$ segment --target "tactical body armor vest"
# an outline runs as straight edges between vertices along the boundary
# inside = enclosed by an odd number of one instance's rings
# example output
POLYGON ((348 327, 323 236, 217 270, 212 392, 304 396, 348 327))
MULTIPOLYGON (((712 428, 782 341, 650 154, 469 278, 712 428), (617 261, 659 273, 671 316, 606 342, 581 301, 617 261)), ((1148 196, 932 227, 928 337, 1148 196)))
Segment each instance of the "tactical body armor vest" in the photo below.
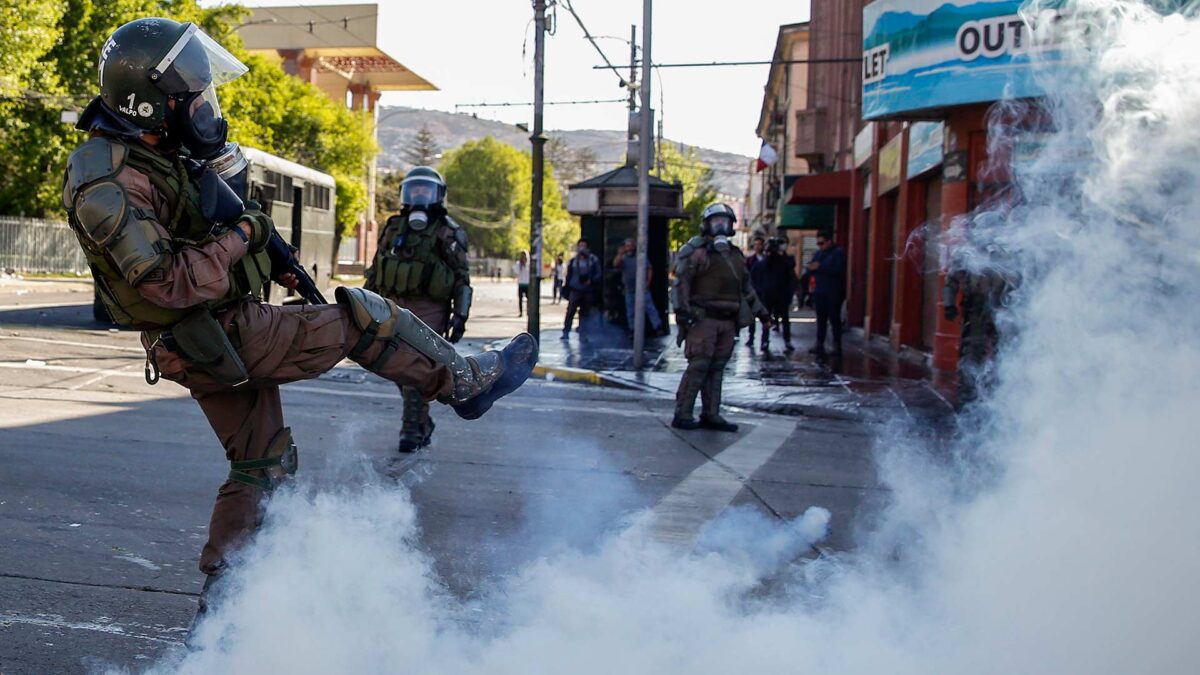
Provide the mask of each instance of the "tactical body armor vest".
MULTIPOLYGON (((116 324, 146 330, 168 328, 196 310, 164 308, 148 301, 137 292, 135 284, 160 265, 169 263, 169 254, 182 245, 203 245, 214 240, 213 224, 201 216, 198 189, 189 178, 182 160, 153 152, 139 144, 99 135, 88 140, 69 157, 61 200, 71 226, 85 253, 101 298, 116 324), (163 240, 152 225, 157 215, 131 205, 116 177, 126 165, 145 175, 167 202, 170 220, 161 224, 170 234, 163 240)), ((225 297, 202 305, 207 310, 217 310, 249 295, 260 297, 271 268, 266 252, 246 255, 229 270, 230 288, 225 297)))
POLYGON ((420 231, 410 228, 405 217, 396 215, 390 217, 385 225, 368 279, 367 288, 392 297, 413 298, 419 297, 442 301, 449 301, 455 289, 455 271, 445 259, 440 249, 444 246, 442 229, 452 227, 441 217, 420 231))
POLYGON ((690 302, 696 306, 722 313, 736 313, 741 305, 746 271, 745 259, 740 250, 732 246, 724 252, 713 246, 709 246, 707 253, 707 264, 704 269, 696 271, 691 282, 691 293, 690 302))

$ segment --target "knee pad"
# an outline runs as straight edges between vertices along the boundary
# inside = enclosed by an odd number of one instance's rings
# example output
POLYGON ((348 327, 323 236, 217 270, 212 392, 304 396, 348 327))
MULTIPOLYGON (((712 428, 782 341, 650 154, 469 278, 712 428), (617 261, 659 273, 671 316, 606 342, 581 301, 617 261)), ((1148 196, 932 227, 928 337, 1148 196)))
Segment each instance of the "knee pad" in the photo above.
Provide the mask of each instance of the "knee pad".
POLYGON ((293 441, 290 427, 284 427, 272 438, 263 459, 231 461, 230 466, 229 480, 254 486, 270 492, 298 470, 298 450, 293 441), (251 471, 263 471, 263 476, 251 475, 251 471))

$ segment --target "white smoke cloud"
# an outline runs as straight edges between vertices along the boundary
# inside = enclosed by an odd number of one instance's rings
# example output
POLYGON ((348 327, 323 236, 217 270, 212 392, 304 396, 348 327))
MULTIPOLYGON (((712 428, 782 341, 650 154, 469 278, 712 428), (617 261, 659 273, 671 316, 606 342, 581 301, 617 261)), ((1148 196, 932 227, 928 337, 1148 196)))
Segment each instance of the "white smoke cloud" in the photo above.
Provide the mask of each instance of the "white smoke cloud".
MULTIPOLYGON (((893 495, 874 532, 856 552, 805 564, 792 558, 824 530, 819 510, 801 521, 807 530, 784 523, 749 542, 736 534, 763 525, 736 513, 710 526, 697 552, 680 558, 646 540, 637 523, 587 552, 560 550, 525 567, 497 595, 467 605, 445 593, 417 545, 415 513, 404 491, 375 485, 352 492, 285 492, 277 497, 265 527, 230 580, 231 589, 198 636, 203 649, 157 665, 157 672, 686 673, 1191 673, 1200 661, 1194 627, 1200 624, 1200 529, 1194 486, 1200 473, 1200 311, 1200 73, 1200 23, 1192 16, 1162 16, 1136 1, 1079 0, 1068 7, 1088 23, 1073 44, 1079 67, 1044 72, 1054 128, 1039 159, 1019 177, 1023 200, 992 219, 986 237, 1016 257, 1023 281, 991 396, 971 412, 949 447, 893 437, 881 444, 881 473, 893 495), (756 598, 765 572, 787 587, 756 598)), ((1000 114, 994 132, 1019 134, 1000 114)))

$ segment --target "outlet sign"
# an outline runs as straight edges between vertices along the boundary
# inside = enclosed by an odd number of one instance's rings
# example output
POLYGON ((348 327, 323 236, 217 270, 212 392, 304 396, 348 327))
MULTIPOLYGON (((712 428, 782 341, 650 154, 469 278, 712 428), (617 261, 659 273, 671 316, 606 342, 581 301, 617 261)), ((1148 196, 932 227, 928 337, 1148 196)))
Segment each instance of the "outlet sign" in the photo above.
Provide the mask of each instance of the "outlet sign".
POLYGON ((1061 17, 1056 7, 1062 3, 1046 2, 1038 14, 1026 16, 1019 11, 1025 0, 877 0, 863 9, 863 118, 913 117, 926 110, 933 116, 939 108, 1011 98, 1035 97, 1044 95, 1035 73, 1036 64, 1057 62, 1062 58, 1058 47, 1064 39, 1058 27, 1061 17))

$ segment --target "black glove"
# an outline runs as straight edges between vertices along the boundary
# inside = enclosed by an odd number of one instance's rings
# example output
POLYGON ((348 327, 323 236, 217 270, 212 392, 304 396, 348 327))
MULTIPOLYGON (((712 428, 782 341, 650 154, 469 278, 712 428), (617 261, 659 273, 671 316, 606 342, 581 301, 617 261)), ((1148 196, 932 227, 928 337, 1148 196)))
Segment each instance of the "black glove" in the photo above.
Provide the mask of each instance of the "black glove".
MULTIPOLYGON (((258 202, 249 199, 245 204, 245 209, 238 219, 238 223, 245 222, 249 225, 251 231, 249 239, 249 249, 251 253, 258 253, 265 249, 275 232, 273 222, 269 216, 263 212, 258 202)), ((282 245, 282 238, 276 237, 282 245)))
POLYGON ((946 305, 944 309, 944 315, 946 319, 952 321, 956 319, 958 315, 958 311, 956 305, 950 304, 952 305, 946 305))
POLYGON ((450 319, 447 338, 449 342, 456 343, 460 341, 464 334, 465 330, 465 326, 467 319, 459 315, 453 314, 450 319))
POLYGON ((279 277, 286 273, 293 272, 296 264, 295 249, 285 242, 278 233, 273 230, 265 246, 271 265, 270 277, 277 282, 279 277))

